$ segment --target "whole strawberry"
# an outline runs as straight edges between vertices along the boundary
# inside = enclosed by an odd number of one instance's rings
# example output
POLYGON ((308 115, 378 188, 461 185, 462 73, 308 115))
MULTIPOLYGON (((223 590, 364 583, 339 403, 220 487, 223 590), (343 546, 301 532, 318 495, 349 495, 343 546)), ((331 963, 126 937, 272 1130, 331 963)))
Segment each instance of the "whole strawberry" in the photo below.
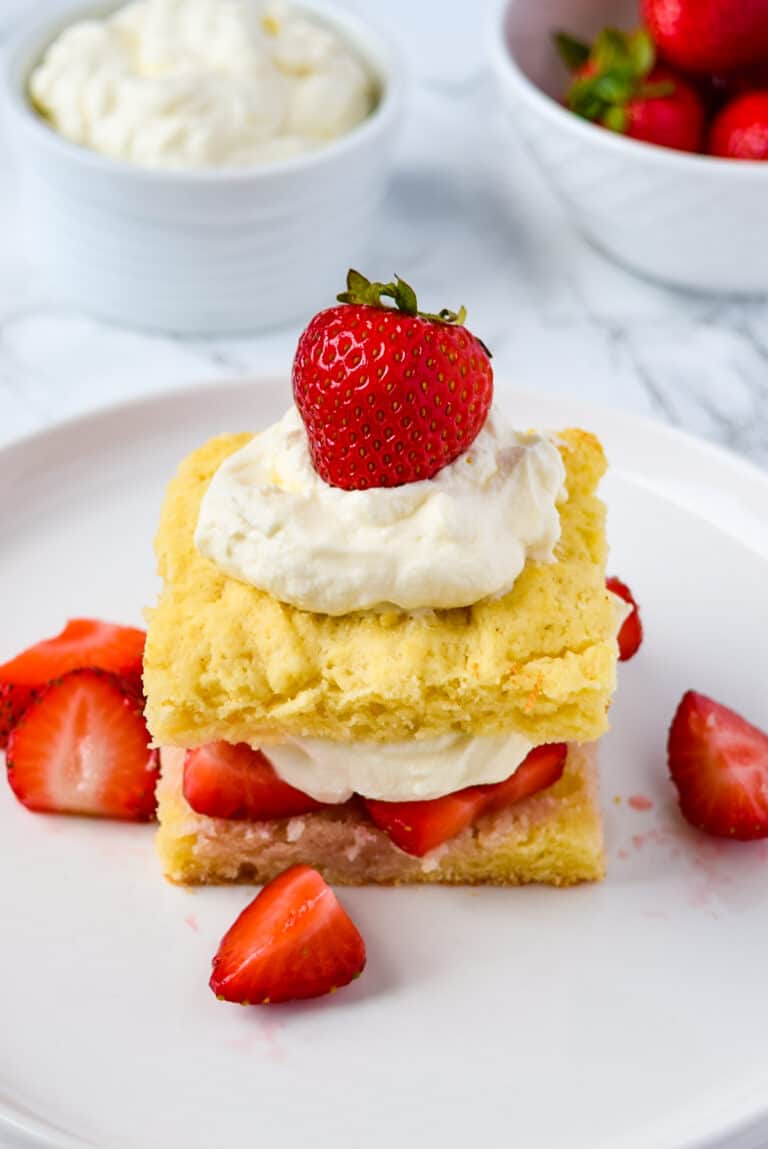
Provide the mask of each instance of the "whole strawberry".
POLYGON ((644 20, 664 60, 686 71, 701 73, 727 72, 768 58, 768 0, 643 0, 642 11, 644 20))
POLYGON ((431 478, 470 447, 485 422, 493 396, 493 375, 488 349, 464 327, 465 309, 456 313, 445 310, 436 315, 419 312, 415 291, 398 276, 393 284, 373 283, 352 269, 347 276, 347 291, 337 297, 341 305, 318 313, 299 338, 292 374, 294 398, 306 428, 312 460, 319 476, 330 485, 348 490, 396 486, 431 478))
POLYGON ((709 154, 723 158, 759 161, 768 161, 768 90, 744 94, 734 99, 721 110, 710 127, 708 146, 709 154))
POLYGON ((700 150, 704 128, 704 108, 698 92, 688 83, 668 68, 656 64, 654 44, 644 29, 628 34, 609 28, 603 31, 591 46, 563 33, 556 34, 555 40, 563 60, 575 75, 566 95, 566 105, 576 114, 601 126, 640 141, 678 150, 691 152, 700 150))

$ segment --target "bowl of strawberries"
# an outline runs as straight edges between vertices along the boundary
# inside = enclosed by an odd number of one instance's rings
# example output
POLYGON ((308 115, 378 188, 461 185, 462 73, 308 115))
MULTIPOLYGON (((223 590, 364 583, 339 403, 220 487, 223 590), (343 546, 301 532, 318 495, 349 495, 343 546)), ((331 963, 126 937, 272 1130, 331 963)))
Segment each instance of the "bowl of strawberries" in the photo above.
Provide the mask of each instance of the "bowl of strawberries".
POLYGON ((768 292, 768 262, 759 255, 768 238, 768 0, 540 0, 535 6, 522 0, 505 0, 493 21, 492 54, 497 87, 510 127, 515 128, 559 195, 576 227, 594 244, 631 269, 673 285, 696 290, 749 294, 768 292))

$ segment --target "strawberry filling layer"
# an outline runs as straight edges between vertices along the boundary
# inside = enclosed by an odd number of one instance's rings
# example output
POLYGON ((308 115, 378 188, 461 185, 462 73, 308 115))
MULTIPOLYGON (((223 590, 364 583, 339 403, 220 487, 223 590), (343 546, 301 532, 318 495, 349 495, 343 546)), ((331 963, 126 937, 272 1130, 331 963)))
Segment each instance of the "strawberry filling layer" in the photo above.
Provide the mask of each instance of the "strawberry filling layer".
MULTIPOLYGON (((507 780, 493 784, 468 787, 432 800, 390 802, 368 799, 360 800, 372 822, 387 833, 394 844, 406 853, 420 857, 459 834, 482 816, 512 805, 557 782, 562 775, 567 755, 567 745, 560 743, 535 747, 507 780)), ((295 817, 329 807, 289 785, 278 776, 268 758, 261 752, 243 743, 235 745, 219 742, 188 751, 184 766, 183 793, 194 812, 211 817, 254 820, 295 817)))

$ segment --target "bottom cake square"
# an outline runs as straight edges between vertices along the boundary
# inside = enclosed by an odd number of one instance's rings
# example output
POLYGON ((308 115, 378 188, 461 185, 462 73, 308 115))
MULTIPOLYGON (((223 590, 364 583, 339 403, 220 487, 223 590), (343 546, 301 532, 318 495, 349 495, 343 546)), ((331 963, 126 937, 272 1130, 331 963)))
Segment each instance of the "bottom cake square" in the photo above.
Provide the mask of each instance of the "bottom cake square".
POLYGON ((195 813, 185 800, 182 788, 185 751, 169 747, 161 751, 162 772, 158 788, 158 848, 166 877, 181 884, 249 882, 263 884, 293 864, 305 863, 317 869, 330 883, 351 885, 417 883, 520 885, 534 882, 562 886, 602 879, 606 870, 596 762, 597 744, 569 745, 566 767, 561 779, 554 785, 503 810, 483 816, 473 825, 423 857, 412 857, 395 846, 386 833, 372 824, 362 807, 355 802, 288 819, 253 822, 213 818, 195 813))

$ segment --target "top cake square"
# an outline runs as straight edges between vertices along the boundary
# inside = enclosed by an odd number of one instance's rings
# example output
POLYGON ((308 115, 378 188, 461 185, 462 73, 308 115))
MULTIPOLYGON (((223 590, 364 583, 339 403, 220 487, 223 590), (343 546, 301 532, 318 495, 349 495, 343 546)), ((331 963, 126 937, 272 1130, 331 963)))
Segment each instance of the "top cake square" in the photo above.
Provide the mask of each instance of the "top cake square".
POLYGON ((163 585, 158 606, 150 612, 145 664, 148 723, 156 744, 188 747, 219 739, 257 743, 293 736, 389 742, 454 732, 476 735, 518 730, 533 742, 594 740, 606 730, 608 705, 614 689, 617 655, 615 606, 605 587, 605 507, 595 492, 606 465, 600 441, 584 431, 568 429, 557 437, 566 472, 567 497, 559 504, 562 531, 553 562, 530 561, 506 596, 464 608, 417 613, 356 613, 335 617, 303 611, 224 574, 196 551, 193 539, 202 496, 220 463, 252 438, 246 434, 216 437, 186 458, 169 486, 155 543, 163 585))

